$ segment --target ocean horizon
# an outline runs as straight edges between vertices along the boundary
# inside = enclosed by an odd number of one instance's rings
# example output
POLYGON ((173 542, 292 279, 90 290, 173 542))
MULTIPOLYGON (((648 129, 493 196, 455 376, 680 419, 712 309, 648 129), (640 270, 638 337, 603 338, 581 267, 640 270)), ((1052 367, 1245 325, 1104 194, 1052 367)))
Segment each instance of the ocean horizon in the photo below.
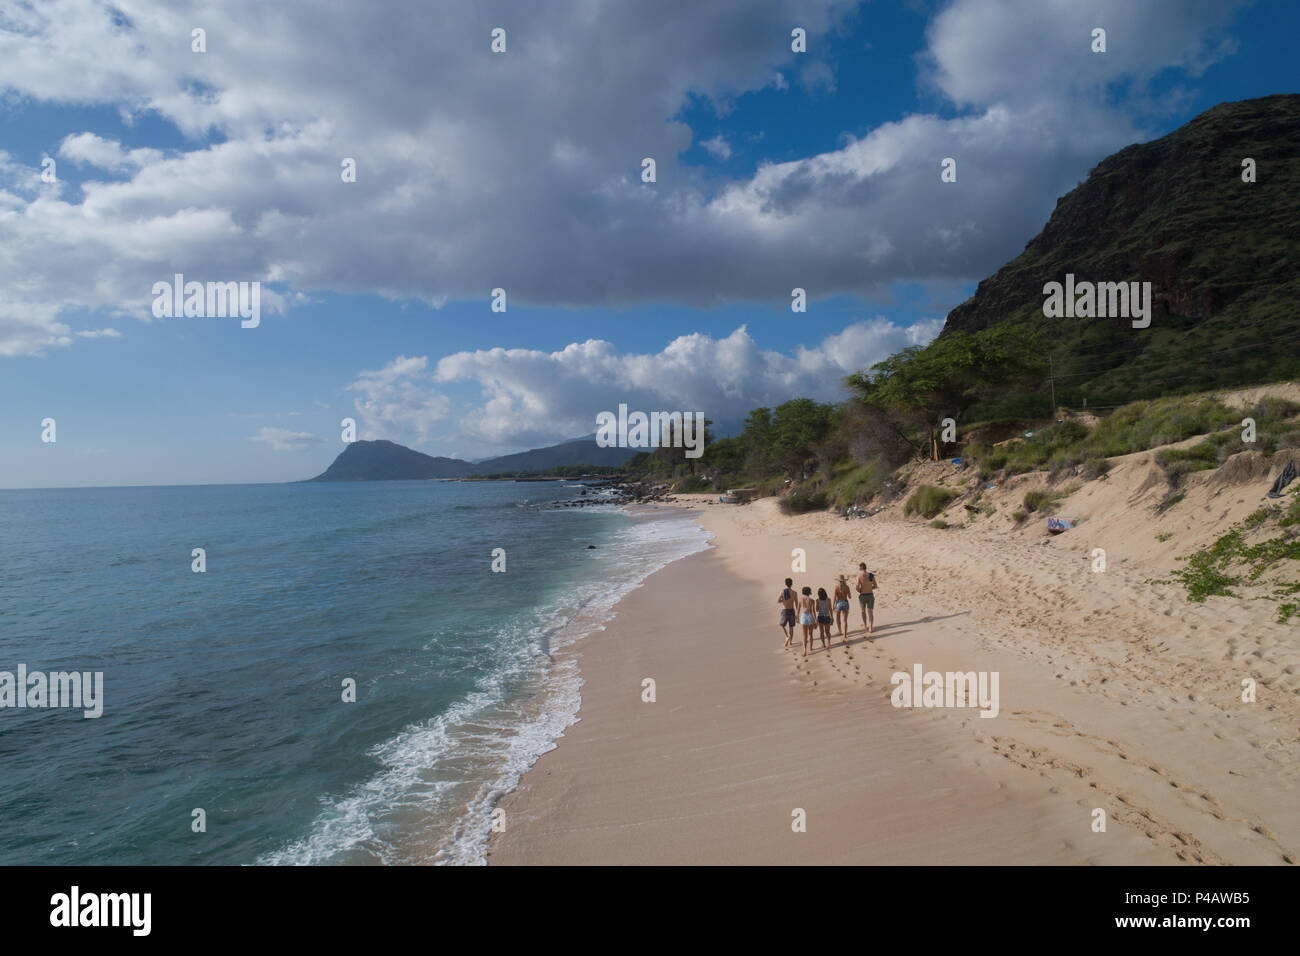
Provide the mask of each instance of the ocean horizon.
POLYGON ((577 483, 417 481, 0 490, 0 671, 103 673, 102 717, 88 718, 75 708, 14 709, 0 733, 8 784, 0 798, 0 824, 25 836, 0 848, 0 864, 306 864, 483 863, 493 804, 577 717, 581 682, 573 658, 555 659, 554 650, 600 631, 619 599, 664 565, 706 547, 707 535, 688 514, 629 510, 619 506, 551 507, 578 494, 577 483), (348 679, 355 681, 355 702, 344 702, 348 679))

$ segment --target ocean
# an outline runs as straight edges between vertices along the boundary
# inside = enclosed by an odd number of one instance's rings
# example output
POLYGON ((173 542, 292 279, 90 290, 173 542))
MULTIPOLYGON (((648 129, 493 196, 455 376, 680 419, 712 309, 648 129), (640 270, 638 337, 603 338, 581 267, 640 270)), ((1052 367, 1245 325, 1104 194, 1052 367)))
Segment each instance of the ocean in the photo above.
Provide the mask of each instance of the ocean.
POLYGON ((416 481, 0 491, 0 670, 103 672, 103 716, 87 719, 79 709, 0 709, 0 864, 476 864, 484 862, 492 805, 576 718, 581 684, 574 661, 554 659, 554 650, 579 639, 597 640, 617 601, 665 564, 706 547, 706 533, 687 515, 666 511, 638 515, 611 504, 582 508, 547 507, 579 493, 570 483, 416 481), (195 548, 204 548, 206 571, 193 571, 195 548), (505 572, 491 570, 497 548, 504 550, 505 572), (355 702, 344 701, 346 679, 355 680, 355 702))

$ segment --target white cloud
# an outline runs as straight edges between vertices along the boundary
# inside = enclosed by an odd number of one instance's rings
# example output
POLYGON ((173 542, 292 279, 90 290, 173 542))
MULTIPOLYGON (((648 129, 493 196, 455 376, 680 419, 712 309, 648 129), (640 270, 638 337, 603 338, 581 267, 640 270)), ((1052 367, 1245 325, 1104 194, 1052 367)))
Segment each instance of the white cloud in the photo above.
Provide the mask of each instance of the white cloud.
POLYGON ((737 422, 754 407, 775 405, 797 396, 837 402, 847 396, 842 379, 909 345, 927 343, 940 329, 943 321, 935 317, 905 328, 878 317, 850 325, 812 348, 800 347, 792 355, 760 348, 743 325, 722 339, 701 332, 676 338, 658 353, 624 353, 607 341, 593 339, 552 351, 500 348, 451 354, 437 361, 434 377, 438 383, 475 382, 481 397, 456 418, 462 436, 484 448, 542 444, 593 431, 596 413, 624 403, 635 409, 701 411, 716 422, 737 422))
MULTIPOLYGON (((1193 77, 1234 49, 1231 39, 1218 33, 1243 5, 1243 0, 1184 0, 1134 3, 1130 0, 1097 0, 1085 4, 1070 0, 954 0, 935 16, 927 26, 927 51, 922 58, 929 82, 958 105, 1035 107, 1050 103, 1063 107, 1072 102, 1096 103, 1109 86, 1123 82, 1144 84, 1167 67, 1181 68, 1193 77), (1092 30, 1098 27, 1106 29, 1107 52, 1092 53, 1092 30)), ((1061 126, 1069 127, 1068 112, 1061 126)))
POLYGON ((428 358, 399 356, 380 370, 362 372, 347 389, 361 393, 354 401, 359 427, 359 437, 368 440, 380 438, 406 443, 425 443, 429 438, 432 430, 451 414, 451 402, 430 386, 430 379, 426 372, 428 358))
POLYGON ((162 158, 163 153, 157 149, 141 148, 125 150, 118 141, 103 138, 93 133, 84 132, 67 136, 59 147, 58 156, 79 163, 117 172, 139 169, 162 158))
POLYGON ((724 137, 720 133, 711 139, 703 141, 699 144, 715 158, 721 161, 727 161, 732 155, 732 149, 724 137))
MULTIPOLYGON (((317 290, 417 298, 434 305, 504 285, 514 303, 570 306, 660 301, 699 305, 742 300, 784 301, 795 284, 815 298, 836 293, 871 294, 893 280, 980 279, 1021 249, 1062 195, 1103 155, 1144 136, 1140 122, 1097 93, 1173 66, 1193 74, 1229 48, 1213 38, 1233 4, 1207 0, 1104 0, 1084 6, 1062 0, 953 0, 932 20, 924 66, 928 84, 970 112, 959 117, 907 116, 826 154, 761 167, 750 177, 719 185, 677 159, 692 143, 692 131, 674 118, 693 95, 724 105, 753 90, 785 87, 784 70, 817 88, 835 82, 826 67, 800 63, 776 38, 796 19, 813 40, 830 32, 856 4, 848 0, 663 0, 654 4, 509 4, 393 0, 342 20, 319 16, 309 5, 279 5, 268 19, 263 1, 100 4, 97 0, 48 0, 38 5, 7 7, 0 37, 0 90, 32 103, 116 108, 130 120, 153 111, 195 139, 188 149, 137 149, 87 130, 63 138, 59 156, 114 173, 115 182, 83 182, 81 196, 0 155, 0 356, 33 353, 76 340, 62 315, 87 309, 147 319, 153 282, 183 271, 190 280, 262 280, 265 313, 317 290), (1109 53, 1083 55, 1092 19, 1109 24, 1109 53), (490 55, 485 25, 509 20, 509 53, 490 55), (940 184, 937 164, 946 155, 959 159, 958 183, 940 184), (198 22, 207 29, 209 53, 191 53, 188 32, 198 22), (657 158, 658 183, 639 182, 640 159, 657 158), (358 182, 340 182, 342 158, 357 159, 358 182)), ((376 421, 399 395, 370 399, 376 421)), ((441 406, 435 400, 420 413, 432 422, 441 406)))
POLYGON ((251 436, 249 440, 266 444, 276 452, 291 451, 299 452, 307 450, 323 442, 322 438, 311 433, 305 432, 295 432, 281 428, 263 427, 255 435, 251 436))

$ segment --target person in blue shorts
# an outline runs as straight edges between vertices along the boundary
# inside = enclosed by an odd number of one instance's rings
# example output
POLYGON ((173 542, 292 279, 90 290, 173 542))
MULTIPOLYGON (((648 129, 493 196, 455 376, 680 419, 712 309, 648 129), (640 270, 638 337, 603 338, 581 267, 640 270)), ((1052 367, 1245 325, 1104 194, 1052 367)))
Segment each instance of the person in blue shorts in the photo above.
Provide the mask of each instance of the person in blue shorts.
POLYGON ((842 574, 838 577, 834 593, 834 612, 835 620, 844 644, 847 644, 848 619, 850 610, 850 587, 846 575, 842 574))

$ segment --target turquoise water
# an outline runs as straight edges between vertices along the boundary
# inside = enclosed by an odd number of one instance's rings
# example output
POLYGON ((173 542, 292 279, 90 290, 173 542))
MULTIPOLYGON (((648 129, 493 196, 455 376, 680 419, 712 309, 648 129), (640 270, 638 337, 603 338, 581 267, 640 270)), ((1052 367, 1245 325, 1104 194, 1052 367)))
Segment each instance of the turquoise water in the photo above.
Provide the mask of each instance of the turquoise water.
POLYGON ((571 661, 551 659, 555 648, 599 630, 614 602, 664 564, 704 547, 704 532, 684 515, 631 516, 620 508, 548 509, 545 504, 577 493, 556 483, 400 482, 0 491, 0 669, 103 671, 104 716, 85 720, 80 710, 0 709, 0 831, 2 864, 481 863, 492 804, 574 719, 581 683, 571 661), (191 571, 193 548, 206 550, 206 573, 191 571), (506 551, 506 573, 491 572, 493 548, 506 551), (356 680, 356 703, 342 702, 344 678, 356 680), (196 807, 206 812, 206 833, 191 830, 196 807))

